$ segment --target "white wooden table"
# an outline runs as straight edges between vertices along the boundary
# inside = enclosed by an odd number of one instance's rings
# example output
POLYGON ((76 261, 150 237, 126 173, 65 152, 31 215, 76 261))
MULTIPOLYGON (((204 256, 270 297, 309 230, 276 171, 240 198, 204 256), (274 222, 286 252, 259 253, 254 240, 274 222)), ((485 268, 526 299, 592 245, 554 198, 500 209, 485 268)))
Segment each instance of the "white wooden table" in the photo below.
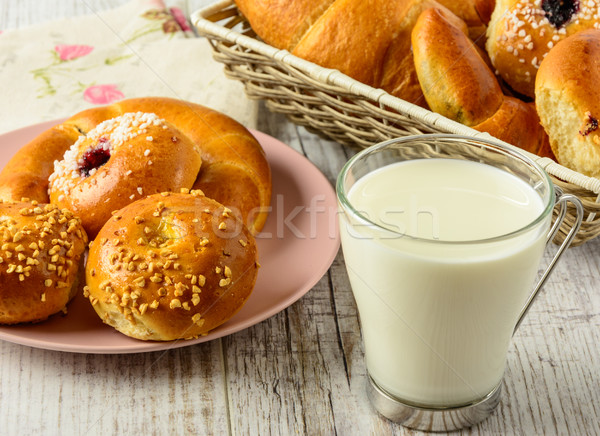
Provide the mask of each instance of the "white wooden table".
MULTIPOLYGON (((88 355, 48 351, 0 341, 0 435, 126 435, 130 434, 277 435, 305 434, 310 435, 381 435, 414 433, 377 415, 368 403, 365 392, 366 376, 358 319, 341 254, 337 256, 330 270, 308 294, 285 310, 262 323, 222 339, 164 352, 117 355, 88 355)), ((600 246, 600 239, 569 250, 514 338, 509 353, 501 404, 492 416, 464 434, 600 434, 600 246)), ((355 151, 324 140, 261 108, 259 129, 283 141, 312 160, 332 182, 344 163, 355 151)), ((0 7, 0 29, 14 28, 65 16, 89 13, 88 4, 96 8, 111 8, 124 0, 2 0, 0 7)), ((207 1, 192 0, 190 10, 202 5, 207 1)))

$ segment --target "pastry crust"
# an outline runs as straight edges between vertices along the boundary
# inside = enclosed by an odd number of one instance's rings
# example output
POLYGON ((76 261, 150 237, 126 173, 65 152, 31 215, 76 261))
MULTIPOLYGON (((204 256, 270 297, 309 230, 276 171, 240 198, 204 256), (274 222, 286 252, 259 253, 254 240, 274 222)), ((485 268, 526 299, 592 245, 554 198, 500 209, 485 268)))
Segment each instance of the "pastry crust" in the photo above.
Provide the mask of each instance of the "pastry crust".
MULTIPOLYGON (((77 141, 102 123, 128 113, 154 114, 168 126, 161 135, 162 123, 157 133, 142 133, 133 139, 139 143, 129 156, 143 164, 141 178, 127 186, 127 192, 118 190, 111 195, 108 188, 103 192, 88 190, 93 196, 84 200, 70 200, 64 192, 53 196, 53 201, 75 209, 84 222, 89 222, 90 238, 98 231, 106 214, 100 219, 95 208, 102 206, 98 203, 109 199, 111 212, 144 195, 173 189, 188 188, 201 189, 210 197, 226 205, 241 218, 253 233, 258 233, 264 225, 268 215, 271 193, 271 172, 264 150, 246 128, 226 115, 197 104, 180 100, 160 97, 149 97, 123 100, 108 106, 85 110, 43 133, 18 151, 0 173, 0 198, 18 200, 24 197, 48 204, 49 179, 54 170, 54 161, 63 159, 64 155, 77 141), (149 144, 160 148, 146 156, 149 144), (81 208, 79 202, 85 203, 91 207, 81 208), (146 190, 142 183, 151 183, 146 190), (160 142, 158 136, 165 137, 160 142), (159 168, 159 160, 164 164, 159 168), (146 140, 149 135, 153 141, 146 140)), ((110 171, 111 180, 128 177, 129 168, 123 166, 110 171)), ((110 160, 105 166, 110 168, 110 160)))
POLYGON ((498 73, 514 91, 533 99, 536 76, 543 60, 553 47, 568 36, 585 29, 598 28, 600 21, 600 0, 572 1, 511 0, 497 0, 487 31, 487 51, 493 65, 498 73))
POLYGON ((417 79, 411 52, 410 34, 417 18, 422 11, 433 6, 452 11, 465 20, 477 39, 485 32, 485 5, 490 0, 471 0, 467 1, 445 0, 438 2, 434 0, 317 0, 274 1, 260 0, 236 0, 237 6, 260 38, 278 48, 287 50, 299 57, 326 68, 336 69, 352 78, 375 88, 380 88, 395 96, 423 107, 427 107, 417 79))
POLYGON ((502 103, 504 96, 496 78, 481 56, 477 47, 468 37, 466 25, 453 14, 438 8, 429 8, 421 13, 412 32, 412 42, 415 67, 426 100, 433 111, 468 126, 479 124, 492 116, 499 108, 502 103))
POLYGON ((83 290, 101 319, 124 334, 138 339, 164 341, 193 338, 203 335, 230 319, 245 303, 254 286, 258 270, 256 243, 251 233, 227 208, 197 191, 190 193, 167 193, 153 195, 132 203, 116 213, 105 225, 91 245, 86 270, 87 287, 83 290))
POLYGON ((200 150, 193 142, 172 125, 152 113, 130 112, 102 122, 82 136, 69 148, 60 161, 55 162, 54 171, 49 178, 49 193, 51 202, 72 211, 80 217, 90 238, 94 238, 100 229, 111 216, 112 212, 148 195, 165 191, 173 191, 192 186, 201 167, 200 150))
POLYGON ((593 29, 579 32, 565 39, 552 49, 541 64, 535 83, 536 107, 542 124, 549 136, 552 149, 560 164, 586 175, 600 178, 600 134, 599 130, 600 110, 600 99, 598 95, 598 83, 600 83, 600 30, 593 29))
POLYGON ((80 220, 67 210, 59 208, 55 205, 24 202, 0 201, 0 324, 11 324, 41 321, 56 313, 66 309, 66 305, 83 285, 82 277, 84 253, 87 243, 87 236, 81 225, 80 220))

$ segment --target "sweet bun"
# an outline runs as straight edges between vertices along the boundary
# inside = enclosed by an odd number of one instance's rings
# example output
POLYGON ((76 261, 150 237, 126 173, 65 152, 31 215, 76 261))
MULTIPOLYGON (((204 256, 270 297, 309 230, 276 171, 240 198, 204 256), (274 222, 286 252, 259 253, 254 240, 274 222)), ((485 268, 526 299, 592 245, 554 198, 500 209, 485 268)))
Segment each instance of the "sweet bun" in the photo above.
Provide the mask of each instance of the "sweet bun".
MULTIPOLYGON (((372 85, 381 88, 393 95, 420 106, 428 108, 427 102, 425 98, 415 69, 411 44, 411 33, 420 15, 424 10, 434 7, 447 12, 449 16, 454 16, 451 12, 438 2, 433 0, 404 1, 403 19, 398 22, 394 30, 390 29, 391 34, 395 35, 389 46, 383 54, 384 58, 380 80, 372 85)), ((460 1, 445 1, 452 6, 459 6, 460 1)), ((464 9, 470 8, 470 2, 465 2, 464 9)), ((368 70, 371 68, 362 68, 368 70)))
POLYGON ((87 287, 83 291, 102 320, 124 334, 138 339, 164 341, 197 337, 203 335, 231 318, 243 305, 253 289, 258 271, 256 243, 251 233, 226 207, 196 191, 190 193, 166 193, 153 195, 132 203, 116 213, 105 225, 91 245, 86 270, 87 287))
POLYGON ((534 104, 532 103, 526 103, 516 98, 506 96, 497 112, 488 119, 477 125, 473 126, 474 129, 482 132, 486 132, 499 139, 541 157, 547 157, 552 159, 556 159, 551 149, 548 136, 542 126, 534 104))
MULTIPOLYGON (((145 168, 161 180, 173 178, 168 185, 175 185, 178 178, 184 184, 201 188, 209 196, 226 205, 242 218, 252 232, 257 233, 262 229, 268 215, 271 193, 271 172, 264 150, 248 130, 230 117, 200 105, 180 100, 160 97, 148 97, 123 100, 108 106, 91 108, 77 114, 40 135, 15 154, 0 173, 0 198, 16 200, 27 197, 47 204, 50 200, 48 194, 49 178, 54 170, 53 161, 62 159, 64 154, 82 136, 86 136, 100 124, 128 113, 139 113, 152 114, 165 121, 168 130, 175 129, 180 140, 175 145, 168 136, 162 146, 166 153, 185 157, 176 164, 176 173, 157 174, 156 154, 153 158, 144 155, 146 148, 136 157, 145 164, 152 159, 154 170, 145 168), (174 146, 182 146, 189 151, 189 140, 200 150, 201 168, 189 184, 191 168, 198 166, 197 152, 191 150, 188 154, 174 146)), ((134 201, 139 193, 137 186, 142 187, 142 196, 149 192, 140 185, 136 185, 131 199, 118 190, 115 194, 134 201)), ((142 134, 135 139, 141 143, 158 142, 154 135, 142 134), (147 136, 152 136, 153 141, 146 141, 147 136)), ((93 195, 99 201, 115 201, 114 195, 103 198, 93 195)), ((122 168, 121 174, 124 178, 129 169, 122 168)), ((89 229, 97 231, 97 222, 89 229)), ((91 204, 95 199, 85 200, 91 204)), ((163 155, 160 159, 171 159, 163 155)))
POLYGON ((65 152, 79 137, 81 133, 74 124, 59 124, 50 128, 22 147, 18 151, 6 164, 0 173, 0 200, 6 200, 19 201, 24 198, 41 203, 49 203, 48 186, 48 177, 54 170, 54 162, 62 159, 65 152))
POLYGON ((426 105, 411 61, 410 44, 410 32, 416 19, 423 8, 423 3, 435 3, 427 1, 381 1, 369 2, 350 0, 338 0, 333 2, 302 36, 292 50, 292 54, 326 68, 334 68, 359 81, 375 88, 380 88, 411 103, 426 105))
POLYGON ((379 0, 375 1, 353 0, 276 0, 272 1, 236 0, 237 6, 260 38, 278 48, 287 50, 299 57, 324 67, 338 70, 352 78, 375 88, 380 88, 395 96, 423 107, 427 106, 419 85, 412 60, 410 34, 417 18, 424 9, 436 7, 451 11, 466 20, 475 35, 481 35, 485 30, 485 26, 479 14, 489 0, 443 0, 439 2, 432 0, 379 0))
MULTIPOLYGON (((369 7, 369 13, 364 17, 372 16, 376 21, 366 20, 372 24, 376 22, 378 27, 391 25, 394 20, 383 20, 390 15, 377 15, 378 12, 385 12, 387 7, 394 11, 395 19, 400 18, 416 7, 444 6, 466 22, 470 29, 473 29, 473 35, 482 35, 485 31, 485 27, 493 9, 494 0, 438 0, 438 2, 417 0, 383 0, 366 2, 361 0, 236 0, 236 5, 249 21, 254 31, 267 43, 279 48, 292 51, 317 22, 321 20, 321 24, 345 33, 349 36, 357 36, 360 41, 368 44, 372 38, 387 37, 383 31, 381 35, 373 29, 364 28, 368 33, 358 32, 348 23, 361 16, 354 16, 355 6, 369 7), (340 14, 345 8, 348 14, 340 14)), ((347 53, 345 54, 358 57, 364 53, 347 53)))
POLYGON ((82 136, 67 150, 62 160, 55 162, 54 171, 49 178, 49 193, 51 202, 72 211, 79 216, 88 235, 93 238, 115 210, 120 209, 131 202, 151 194, 192 187, 201 166, 200 149, 188 138, 172 125, 152 113, 132 112, 101 122, 82 136))
POLYGON ((480 124, 495 114, 502 104, 504 96, 496 78, 485 62, 476 46, 468 37, 466 25, 453 14, 438 8, 430 8, 421 13, 412 31, 412 42, 414 62, 418 78, 424 95, 431 110, 468 126, 480 124))
POLYGON ((486 132, 497 138, 540 156, 553 157, 546 134, 540 123, 535 106, 513 97, 505 96, 496 78, 478 48, 468 36, 466 27, 462 21, 445 11, 437 8, 429 8, 421 14, 413 30, 412 36, 415 67, 427 102, 433 111, 482 132, 486 132))
POLYGON ((486 47, 492 63, 499 74, 514 91, 529 97, 534 97, 535 80, 540 65, 547 54, 557 43, 568 36, 585 29, 598 28, 600 21, 600 2, 596 0, 569 1, 555 0, 497 0, 495 8, 488 26, 486 47))
POLYGON ((0 324, 10 324, 41 321, 62 310, 66 310, 67 304, 83 285, 83 264, 84 252, 87 245, 87 236, 81 225, 80 220, 69 211, 50 204, 39 204, 35 202, 16 202, 0 200, 0 324))
POLYGON ((549 136, 552 149, 559 163, 583 174, 594 177, 600 177, 600 133, 599 129, 600 111, 600 97, 598 93, 598 85, 600 81, 600 30, 593 29, 579 32, 558 43, 548 54, 541 64, 535 83, 536 106, 542 124, 549 136))
POLYGON ((485 37, 487 29, 487 25, 491 17, 496 0, 436 0, 442 5, 446 7, 458 17, 465 22, 468 28, 468 34, 471 40, 483 48, 485 45, 485 37))
POLYGON ((239 217, 254 235, 262 229, 268 217, 271 197, 271 172, 264 150, 251 133, 242 125, 228 116, 200 105, 176 99, 149 97, 125 100, 118 103, 119 110, 126 112, 138 110, 153 113, 175 126, 199 147, 203 165, 192 189, 201 189, 207 197, 212 198, 228 207, 239 217))
POLYGON ((291 51, 309 28, 329 7, 336 0, 296 0, 292 1, 286 0, 236 0, 236 5, 250 22, 254 31, 267 43, 275 47, 291 51))

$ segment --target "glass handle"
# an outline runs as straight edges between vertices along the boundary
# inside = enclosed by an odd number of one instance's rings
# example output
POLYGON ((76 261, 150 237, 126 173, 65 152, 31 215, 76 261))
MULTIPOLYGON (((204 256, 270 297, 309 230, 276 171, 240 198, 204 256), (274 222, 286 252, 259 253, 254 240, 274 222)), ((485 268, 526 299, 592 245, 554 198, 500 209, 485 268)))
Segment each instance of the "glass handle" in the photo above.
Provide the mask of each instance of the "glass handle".
POLYGON ((576 208, 576 218, 571 228, 535 287, 521 311, 515 327, 513 331, 513 335, 518 329, 536 297, 553 270, 557 262, 564 252, 571 244, 573 239, 579 230, 583 219, 584 211, 581 201, 575 196, 571 194, 565 194, 556 186, 556 194, 557 196, 556 205, 560 205, 560 210, 556 219, 548 234, 547 242, 552 241, 563 223, 567 212, 567 203, 571 203, 576 208))

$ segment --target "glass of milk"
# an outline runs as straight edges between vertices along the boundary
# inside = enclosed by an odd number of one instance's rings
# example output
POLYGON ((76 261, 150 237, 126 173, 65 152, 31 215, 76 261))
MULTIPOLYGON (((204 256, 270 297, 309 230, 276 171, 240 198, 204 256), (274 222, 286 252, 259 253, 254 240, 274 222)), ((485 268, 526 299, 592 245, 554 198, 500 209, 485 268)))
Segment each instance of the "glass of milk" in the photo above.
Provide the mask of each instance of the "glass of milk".
POLYGON ((553 183, 541 167, 523 154, 490 141, 453 135, 421 135, 387 141, 360 152, 345 165, 337 181, 341 240, 347 270, 359 313, 369 378, 368 393, 375 408, 391 420, 422 430, 451 430, 472 425, 489 415, 498 403, 509 343, 517 325, 541 285, 533 287, 545 246, 561 223, 552 224, 552 212, 556 203, 572 202, 580 213, 578 221, 557 253, 562 253, 578 229, 582 213, 581 204, 572 196, 557 197, 553 183))

